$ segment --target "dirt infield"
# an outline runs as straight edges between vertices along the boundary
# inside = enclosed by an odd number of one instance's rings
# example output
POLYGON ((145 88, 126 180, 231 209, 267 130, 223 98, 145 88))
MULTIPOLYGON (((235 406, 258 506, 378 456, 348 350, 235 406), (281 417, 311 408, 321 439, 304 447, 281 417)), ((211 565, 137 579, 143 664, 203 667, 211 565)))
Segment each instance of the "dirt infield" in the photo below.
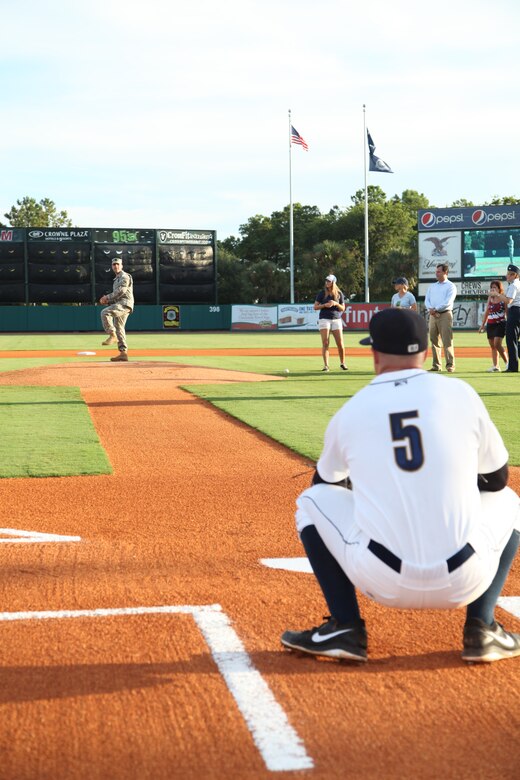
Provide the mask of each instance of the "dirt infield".
MULTIPOLYGON (((314 465, 181 389, 179 385, 274 378, 158 362, 74 363, 0 374, 0 385, 79 385, 115 473, 96 477, 0 480, 1 527, 80 537, 81 541, 1 545, 0 579, 1 606, 0 773, 1 780, 161 780, 203 778, 256 780, 276 776, 281 754, 293 756, 293 769, 282 769, 284 777, 323 779, 517 778, 520 759, 518 697, 520 659, 483 668, 464 666, 459 658, 463 613, 401 612, 361 601, 369 632, 369 663, 363 667, 297 657, 281 650, 278 639, 283 630, 320 623, 326 609, 312 575, 263 567, 262 558, 295 558, 304 555, 294 530, 293 511, 295 496, 308 484, 314 465)), ((520 596, 520 567, 517 562, 503 595, 520 596)), ((499 620, 520 631, 520 622, 500 609, 499 620)), ((519 491, 519 469, 514 469, 510 483, 519 491)))
MULTIPOLYGON (((241 355, 254 356, 290 356, 295 357, 321 355, 321 348, 302 348, 298 349, 286 348, 260 348, 256 349, 246 348, 214 349, 193 349, 141 349, 131 350, 132 357, 157 356, 155 357, 191 355, 198 356, 237 356, 241 355)), ((76 357, 79 352, 72 350, 51 350, 47 351, 31 350, 20 350, 16 351, 0 351, 0 358, 69 357, 76 357)), ((471 348, 457 347, 457 353, 462 357, 489 357, 489 348, 471 348)), ((347 350, 348 356, 370 356, 370 348, 348 346, 347 350)))

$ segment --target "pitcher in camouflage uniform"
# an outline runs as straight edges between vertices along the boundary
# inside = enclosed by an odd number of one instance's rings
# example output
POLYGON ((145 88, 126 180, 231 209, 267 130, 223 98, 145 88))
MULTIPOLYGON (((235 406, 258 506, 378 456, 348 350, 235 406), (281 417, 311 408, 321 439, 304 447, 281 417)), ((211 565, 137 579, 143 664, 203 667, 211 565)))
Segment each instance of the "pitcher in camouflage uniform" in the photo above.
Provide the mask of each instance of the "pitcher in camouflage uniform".
POLYGON ((119 355, 110 359, 114 362, 128 361, 125 327, 127 318, 132 312, 134 307, 133 282, 131 275, 123 271, 122 261, 115 258, 112 262, 112 269, 116 275, 114 280, 112 293, 100 297, 100 304, 110 304, 101 311, 101 319, 103 327, 108 336, 102 345, 107 345, 118 342, 119 355))

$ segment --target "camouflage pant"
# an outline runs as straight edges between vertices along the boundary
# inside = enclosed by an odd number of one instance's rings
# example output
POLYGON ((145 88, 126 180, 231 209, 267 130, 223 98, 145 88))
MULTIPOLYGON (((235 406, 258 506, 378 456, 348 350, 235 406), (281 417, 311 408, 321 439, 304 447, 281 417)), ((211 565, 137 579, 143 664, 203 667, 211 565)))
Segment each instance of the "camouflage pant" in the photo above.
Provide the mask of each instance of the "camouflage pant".
POLYGON ((127 352, 127 348, 125 326, 127 318, 131 312, 128 308, 116 303, 108 306, 101 310, 101 319, 103 327, 106 333, 110 335, 116 335, 118 343, 118 348, 120 352, 127 352))

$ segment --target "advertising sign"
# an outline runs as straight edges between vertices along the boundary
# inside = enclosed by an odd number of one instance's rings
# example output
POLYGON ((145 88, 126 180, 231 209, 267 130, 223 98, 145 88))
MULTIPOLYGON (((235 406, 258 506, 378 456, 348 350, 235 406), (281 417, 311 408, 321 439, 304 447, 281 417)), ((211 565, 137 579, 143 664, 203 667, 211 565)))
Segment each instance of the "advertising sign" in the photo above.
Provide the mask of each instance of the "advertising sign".
POLYGON ((318 319, 319 313, 315 311, 312 304, 286 304, 278 306, 278 328, 282 330, 290 329, 293 330, 318 330, 318 319))
POLYGON ((347 304, 345 311, 343 313, 342 318, 346 328, 350 330, 368 330, 370 321, 373 315, 382 310, 390 307, 390 304, 378 303, 361 303, 357 304, 347 304))
POLYGON ((453 325, 454 329, 476 329, 478 326, 478 315, 479 303, 475 301, 459 302, 456 301, 453 308, 453 325))
POLYGON ((507 228, 520 225, 520 203, 506 206, 487 206, 418 210, 418 230, 422 231, 497 228, 507 228))
MULTIPOLYGON (((489 295, 490 284, 490 280, 467 280, 453 281, 457 289, 457 296, 466 296, 483 297, 489 295)), ((425 282, 418 285, 418 297, 425 297, 430 284, 425 282)))
POLYGON ((162 230, 157 230, 157 241, 159 244, 180 245, 213 245, 216 236, 215 231, 207 230, 175 230, 166 229, 162 230))
POLYGON ((165 305, 162 307, 163 323, 163 328, 169 330, 176 329, 180 329, 180 306, 176 305, 165 305))
POLYGON ((462 233, 460 232, 440 232, 425 234, 419 234, 418 238, 419 260, 419 279, 436 279, 435 273, 436 267, 439 263, 447 263, 449 266, 449 275, 457 278, 461 276, 461 259, 462 233))
POLYGON ((24 230, 17 228, 2 228, 0 231, 0 242, 24 242, 24 230))
POLYGON ((278 305, 232 305, 231 330, 277 330, 278 309, 278 305))
POLYGON ((91 241, 91 232, 89 229, 55 228, 32 228, 27 230, 28 241, 32 242, 36 241, 41 242, 64 242, 87 243, 91 241))

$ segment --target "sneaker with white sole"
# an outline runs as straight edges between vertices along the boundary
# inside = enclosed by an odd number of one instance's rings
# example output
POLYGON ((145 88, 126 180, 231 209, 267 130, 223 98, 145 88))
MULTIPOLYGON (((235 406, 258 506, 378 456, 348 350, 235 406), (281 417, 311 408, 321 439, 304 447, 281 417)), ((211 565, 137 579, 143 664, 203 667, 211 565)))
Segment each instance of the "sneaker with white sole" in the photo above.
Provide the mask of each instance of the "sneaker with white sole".
POLYGON ((340 369, 344 371, 348 371, 348 366, 347 368, 346 364, 342 363, 341 365, 340 363, 340 369))
POLYGON ((500 368, 495 366, 492 366, 486 370, 488 371, 486 372, 491 373, 496 372, 500 372, 501 370, 500 368))
POLYGON ((490 626, 477 618, 469 618, 464 625, 462 659, 467 662, 480 663, 488 663, 504 659, 520 656, 520 634, 507 632, 499 623, 495 622, 490 626))
POLYGON ((318 656, 323 656, 347 660, 363 662, 367 662, 367 636, 364 621, 360 619, 349 623, 340 624, 330 616, 325 623, 318 627, 314 627, 309 630, 300 632, 285 631, 281 638, 282 645, 287 648, 318 656))
POLYGON ((330 370, 328 366, 325 366, 322 368, 322 372, 329 372, 330 370))

